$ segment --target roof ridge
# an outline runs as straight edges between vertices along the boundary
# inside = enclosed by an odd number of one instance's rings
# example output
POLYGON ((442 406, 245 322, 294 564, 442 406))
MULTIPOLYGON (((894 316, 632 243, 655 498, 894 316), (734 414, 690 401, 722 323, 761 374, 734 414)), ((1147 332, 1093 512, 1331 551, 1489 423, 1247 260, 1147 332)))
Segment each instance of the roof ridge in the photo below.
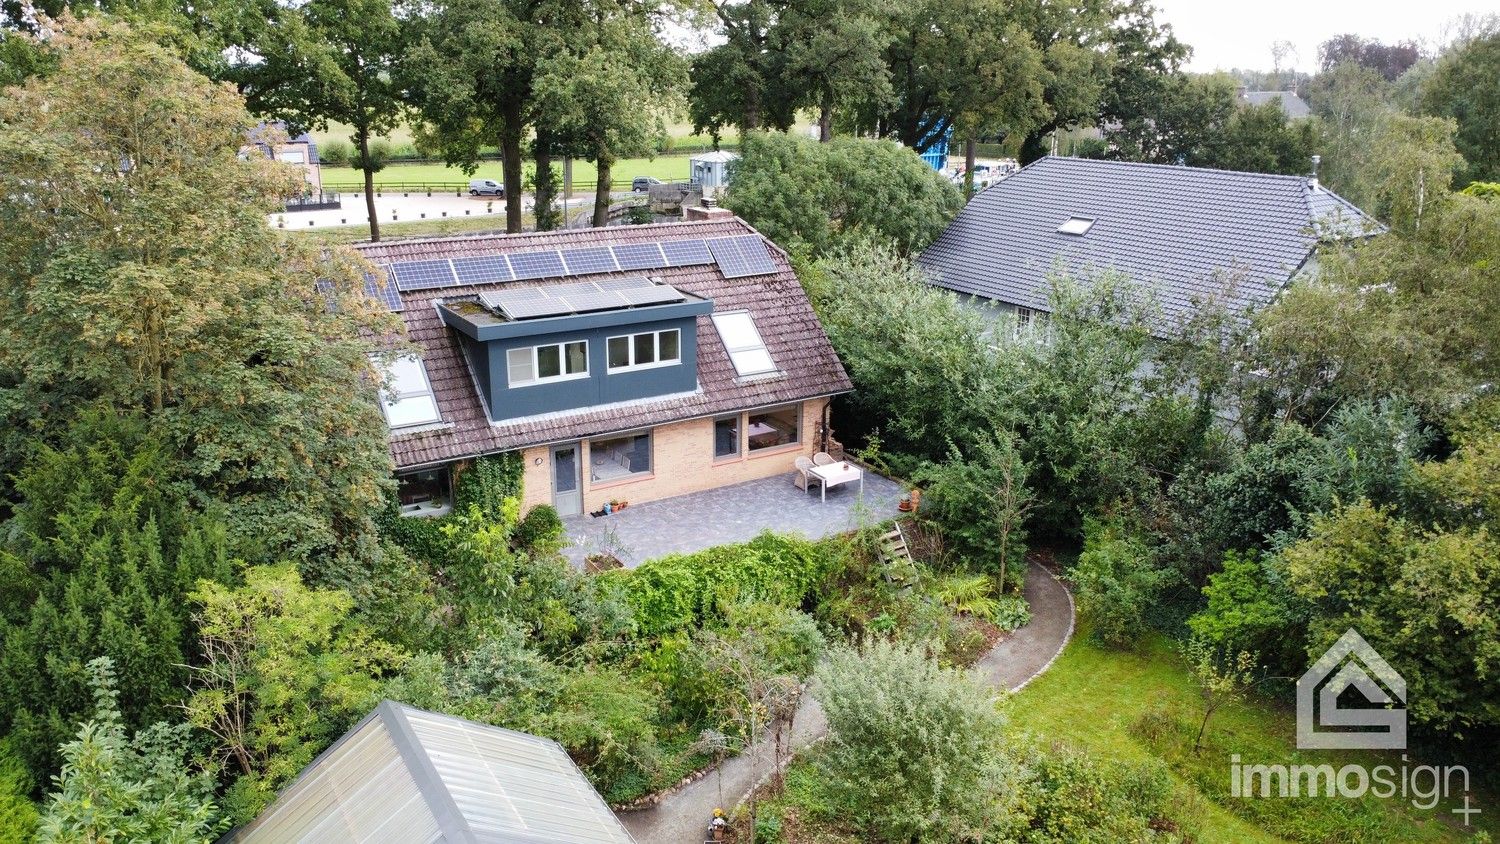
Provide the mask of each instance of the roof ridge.
POLYGON ((1078 162, 1087 162, 1088 166, 1103 165, 1125 168, 1141 168, 1192 173, 1212 173, 1280 180, 1305 180, 1310 177, 1303 175, 1266 173, 1184 165, 1085 158, 1076 156, 1047 155, 1023 167, 1023 171, 1043 162, 1054 159, 1062 159, 1078 162))
POLYGON ((418 738, 406 716, 406 711, 410 707, 390 699, 384 699, 377 705, 376 710, 407 768, 444 835, 443 841, 453 844, 477 844, 477 838, 468 821, 447 787, 423 744, 418 738))

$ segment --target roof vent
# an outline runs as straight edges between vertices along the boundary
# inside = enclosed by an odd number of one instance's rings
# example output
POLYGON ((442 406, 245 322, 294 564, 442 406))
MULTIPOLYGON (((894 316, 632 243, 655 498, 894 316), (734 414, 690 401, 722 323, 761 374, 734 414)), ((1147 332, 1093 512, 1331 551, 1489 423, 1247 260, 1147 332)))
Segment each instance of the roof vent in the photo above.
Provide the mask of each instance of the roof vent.
POLYGON ((1068 218, 1060 224, 1056 230, 1059 233, 1074 235, 1082 235, 1087 233, 1095 222, 1095 218, 1090 218, 1073 216, 1068 218))

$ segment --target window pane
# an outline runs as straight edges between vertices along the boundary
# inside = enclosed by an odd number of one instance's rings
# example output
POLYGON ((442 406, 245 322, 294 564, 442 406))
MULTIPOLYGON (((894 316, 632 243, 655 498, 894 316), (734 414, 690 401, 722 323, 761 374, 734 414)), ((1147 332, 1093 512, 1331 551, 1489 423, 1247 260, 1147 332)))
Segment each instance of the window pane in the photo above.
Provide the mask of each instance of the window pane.
POLYGON ((634 355, 634 363, 638 365, 651 363, 655 361, 655 335, 651 333, 633 335, 634 355))
POLYGON ((799 441, 799 406, 795 405, 749 414, 747 432, 749 450, 752 451, 795 443, 799 441))
POLYGON ((739 451, 739 416, 716 419, 714 425, 714 454, 716 458, 736 455, 739 451))
POLYGON ((596 482, 614 480, 632 475, 649 473, 651 469, 651 437, 650 432, 605 440, 595 440, 590 443, 591 479, 596 482))
POLYGON ((680 334, 678 330, 663 331, 659 336, 660 353, 658 358, 662 361, 674 361, 679 359, 680 334))
POLYGON ((629 366, 629 348, 630 342, 628 337, 617 337, 608 339, 608 367, 614 368, 629 366))
POLYGON ((555 449, 553 453, 554 473, 554 492, 569 492, 576 489, 577 481, 577 448, 572 446, 555 449))
POLYGON ((447 467, 436 469, 397 475, 398 495, 401 506, 405 508, 423 504, 438 505, 445 504, 448 498, 449 474, 447 467))
POLYGON ((586 342, 579 341, 566 344, 567 362, 567 374, 573 374, 586 373, 588 369, 587 363, 586 342))
POLYGON ((528 382, 535 379, 531 348, 508 350, 509 383, 514 384, 528 382))
POLYGON ((440 418, 433 398, 429 393, 386 402, 385 406, 388 424, 393 428, 436 422, 440 418))
POLYGON ((390 390, 397 394, 427 391, 426 380, 423 374, 423 367, 418 357, 411 355, 402 355, 394 360, 389 367, 390 376, 390 390))
POLYGON ((736 352, 732 352, 730 356, 738 374, 744 376, 764 373, 774 371, 775 367, 773 362, 767 351, 763 347, 736 352))
POLYGON ((726 347, 732 349, 761 345, 761 339, 750 315, 744 311, 735 313, 713 314, 713 320, 726 347))
POLYGON ((547 378, 556 377, 562 374, 561 347, 556 345, 537 347, 537 366, 539 378, 547 378))

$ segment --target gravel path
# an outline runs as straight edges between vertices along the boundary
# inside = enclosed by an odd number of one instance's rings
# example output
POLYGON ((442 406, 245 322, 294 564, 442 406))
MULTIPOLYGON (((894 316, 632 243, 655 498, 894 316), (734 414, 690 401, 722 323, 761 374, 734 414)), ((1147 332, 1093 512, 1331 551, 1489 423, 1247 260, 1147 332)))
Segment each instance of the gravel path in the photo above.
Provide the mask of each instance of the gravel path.
MULTIPOLYGON (((762 742, 751 750, 727 760, 714 772, 674 793, 653 808, 618 813, 637 844, 699 844, 715 806, 729 808, 770 772, 773 749, 769 742, 762 742)), ((1074 609, 1071 595, 1049 571, 1033 560, 1030 564, 1023 592, 1030 606, 1032 620, 1003 640, 977 662, 975 669, 991 683, 1015 693, 1050 666, 1071 638, 1074 626, 1074 609)), ((805 695, 793 724, 793 745, 800 749, 825 736, 828 722, 813 696, 805 695)))

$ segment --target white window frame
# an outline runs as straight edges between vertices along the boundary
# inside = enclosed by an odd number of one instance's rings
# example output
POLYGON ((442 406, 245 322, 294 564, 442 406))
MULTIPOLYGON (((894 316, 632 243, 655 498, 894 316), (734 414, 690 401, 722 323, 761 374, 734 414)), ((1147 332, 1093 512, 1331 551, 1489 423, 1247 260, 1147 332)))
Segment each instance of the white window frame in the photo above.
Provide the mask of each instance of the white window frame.
POLYGON ((1026 338, 1034 338, 1039 341, 1044 339, 1047 316, 1047 312, 1041 310, 1019 306, 1015 306, 1015 323, 1013 331, 1013 338, 1016 342, 1026 338))
POLYGON ((721 341, 724 345, 739 378, 750 378, 778 374, 780 370, 764 341, 753 316, 747 309, 711 313, 711 315, 721 341), (724 333, 724 322, 728 317, 745 316, 756 342, 731 347, 724 333), (745 372, 741 372, 736 355, 759 352, 764 354, 769 365, 768 369, 745 372))
POLYGON ((382 376, 379 393, 381 411, 392 431, 442 424, 442 413, 422 358, 416 354, 402 354, 393 359, 390 365, 386 365, 379 356, 371 356, 371 363, 382 376), (392 422, 390 410, 391 406, 406 400, 428 398, 432 405, 432 418, 397 425, 392 422), (397 361, 408 359, 413 362, 421 380, 421 385, 408 384, 409 389, 399 390, 394 382, 393 368, 397 361))
POLYGON ((574 380, 587 379, 590 375, 588 339, 543 344, 529 347, 517 347, 507 350, 506 361, 507 386, 511 388, 532 386, 574 380), (540 376, 539 349, 554 347, 559 349, 559 358, 562 369, 566 370, 567 362, 566 347, 575 344, 582 344, 584 348, 583 356, 584 368, 581 372, 575 373, 564 372, 555 376, 540 376), (512 377, 512 357, 513 353, 529 351, 532 377, 527 380, 516 381, 512 377))
POLYGON ((1071 216, 1058 225, 1056 232, 1073 236, 1082 236, 1088 233, 1096 222, 1098 218, 1093 218, 1077 216, 1071 216))
POLYGON ((682 344, 681 329, 673 328, 646 332, 636 332, 631 334, 611 336, 606 341, 606 372, 614 373, 649 369, 680 365, 682 358, 682 344), (650 363, 636 363, 636 354, 635 337, 652 335, 655 360, 650 363), (617 366, 610 363, 609 343, 621 339, 626 340, 629 363, 617 366), (667 334, 678 334, 677 356, 673 359, 663 361, 662 356, 662 337, 667 334))

